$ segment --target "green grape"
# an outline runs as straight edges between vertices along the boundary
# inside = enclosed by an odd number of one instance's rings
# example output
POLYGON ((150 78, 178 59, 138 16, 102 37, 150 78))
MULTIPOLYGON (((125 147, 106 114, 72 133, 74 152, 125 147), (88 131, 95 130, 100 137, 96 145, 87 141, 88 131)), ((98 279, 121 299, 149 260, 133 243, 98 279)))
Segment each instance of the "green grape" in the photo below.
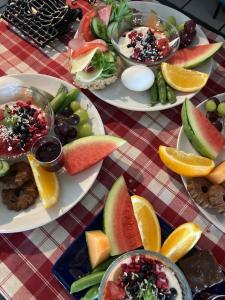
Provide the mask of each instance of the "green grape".
POLYGON ((217 110, 218 114, 222 117, 225 117, 225 102, 222 102, 218 105, 217 110))
POLYGON ((177 28, 178 32, 182 31, 184 28, 184 23, 179 23, 181 24, 177 25, 177 28))
POLYGON ((87 111, 81 108, 75 111, 76 115, 78 115, 80 119, 80 124, 82 124, 88 121, 89 117, 87 111))
POLYGON ((77 133, 79 138, 80 138, 92 135, 92 128, 90 124, 88 123, 82 123, 84 124, 79 124, 77 128, 77 133))
POLYGON ((78 111, 77 110, 81 108, 80 103, 76 101, 72 101, 70 105, 70 107, 73 111, 74 112, 78 111))
POLYGON ((217 105, 213 99, 209 99, 211 100, 207 100, 205 104, 205 107, 208 112, 211 112, 216 111, 217 107, 217 105))

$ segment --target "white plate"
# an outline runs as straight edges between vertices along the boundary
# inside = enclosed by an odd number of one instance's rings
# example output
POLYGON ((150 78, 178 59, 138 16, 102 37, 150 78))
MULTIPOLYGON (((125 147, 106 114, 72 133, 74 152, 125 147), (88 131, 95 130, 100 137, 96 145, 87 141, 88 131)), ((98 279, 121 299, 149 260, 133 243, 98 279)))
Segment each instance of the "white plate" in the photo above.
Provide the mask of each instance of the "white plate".
MULTIPOLYGON (((50 209, 45 209, 39 199, 37 200, 35 205, 31 206, 29 209, 19 212, 9 211, 6 206, 0 200, 0 233, 9 233, 25 231, 39 227, 48 223, 58 218, 68 211, 77 203, 78 203, 91 187, 95 180, 101 168, 102 162, 101 162, 84 171, 74 176, 70 176, 66 173, 59 176, 60 186, 60 195, 58 203, 50 209)), ((14 77, 19 79, 27 86, 34 86, 42 89, 54 95, 62 82, 69 89, 75 88, 74 86, 60 79, 45 75, 37 74, 20 74, 18 75, 12 75, 9 77, 14 77)), ((79 98, 82 107, 86 108, 90 117, 94 134, 105 135, 103 124, 99 114, 92 102, 82 93, 80 93, 79 98)))
MULTIPOLYGON (((114 106, 124 109, 135 111, 157 111, 166 109, 171 108, 178 105, 182 103, 186 97, 191 98, 199 91, 192 93, 187 93, 177 92, 177 102, 173 104, 168 104, 164 105, 160 104, 160 103, 156 105, 151 107, 149 103, 149 98, 148 91, 142 92, 135 92, 131 91, 124 87, 119 78, 115 83, 109 86, 103 90, 96 90, 91 92, 104 101, 114 106)), ((133 1, 129 3, 130 7, 137 9, 137 10, 145 12, 153 10, 157 12, 158 15, 165 19, 169 16, 173 15, 176 19, 178 24, 189 20, 189 18, 175 9, 157 3, 137 1, 133 1)), ((195 40, 192 44, 209 44, 208 40, 206 36, 199 26, 197 26, 197 34, 195 40)), ((209 76, 212 69, 212 58, 198 67, 194 69, 205 73, 207 73, 209 76)))
MULTIPOLYGON (((204 214, 207 219, 222 231, 225 233, 225 216, 221 214, 217 214, 211 209, 206 209, 201 207, 195 203, 198 207, 200 211, 204 214)), ((177 149, 189 153, 194 153, 199 155, 199 153, 194 149, 192 145, 189 141, 184 132, 183 127, 181 127, 181 129, 179 133, 177 144, 177 149)), ((222 153, 219 156, 216 161, 216 165, 217 164, 225 160, 225 148, 222 153)), ((225 101, 225 93, 214 96, 217 98, 221 101, 221 100, 225 101)), ((198 108, 205 113, 206 113, 205 109, 204 108, 204 102, 198 105, 198 108)), ((187 188, 187 181, 185 177, 181 177, 185 188, 187 188)), ((224 128, 223 134, 225 135, 225 130, 224 128)))

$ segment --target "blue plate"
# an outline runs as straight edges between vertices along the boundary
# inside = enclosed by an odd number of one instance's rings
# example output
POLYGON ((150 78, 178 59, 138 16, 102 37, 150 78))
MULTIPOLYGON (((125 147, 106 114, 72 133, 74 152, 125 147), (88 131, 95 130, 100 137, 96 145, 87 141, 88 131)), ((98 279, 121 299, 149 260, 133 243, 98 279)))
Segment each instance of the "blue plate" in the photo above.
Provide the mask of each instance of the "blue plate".
MULTIPOLYGON (((88 251, 86 243, 84 231, 64 252, 54 265, 52 271, 55 276, 68 292, 69 294, 71 284, 81 276, 85 275, 92 271, 91 266, 89 260, 88 251)), ((102 211, 86 229, 87 230, 103 229, 102 222, 103 216, 102 211)), ((165 239, 173 230, 164 220, 159 217, 158 216, 161 228, 162 239, 165 239)), ((208 292, 218 294, 225 294, 225 282, 216 285, 212 288, 207 289, 208 292)), ((82 292, 71 295, 71 299, 79 300, 86 293, 82 292)), ((200 299, 196 295, 195 300, 200 299)))

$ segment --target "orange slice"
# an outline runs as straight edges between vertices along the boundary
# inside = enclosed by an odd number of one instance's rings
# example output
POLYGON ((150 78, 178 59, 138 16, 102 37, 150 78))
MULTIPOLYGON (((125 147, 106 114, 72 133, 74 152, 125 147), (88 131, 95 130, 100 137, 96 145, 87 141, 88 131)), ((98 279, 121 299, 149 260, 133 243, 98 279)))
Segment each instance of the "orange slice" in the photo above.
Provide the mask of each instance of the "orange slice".
POLYGON ((166 81, 170 86, 179 91, 186 92, 193 92, 201 89, 206 83, 208 79, 208 74, 192 70, 187 69, 174 65, 172 65, 164 62, 161 64, 161 68, 163 75, 163 76, 166 81))
POLYGON ((132 195, 131 198, 132 203, 135 216, 135 217, 137 221, 139 230, 142 240, 143 245, 145 250, 149 250, 158 252, 160 251, 161 243, 161 232, 159 222, 153 207, 152 206, 147 199, 144 198, 137 195, 132 195))
POLYGON ((176 173, 183 176, 192 177, 199 177, 208 175, 215 166, 214 161, 210 159, 197 155, 191 154, 193 153, 188 154, 182 151, 179 151, 174 148, 170 147, 162 146, 162 144, 159 148, 159 155, 163 163, 170 169, 176 173))
POLYGON ((48 172, 42 167, 40 165, 37 161, 33 156, 29 154, 27 157, 31 167, 40 197, 41 200, 45 208, 49 208, 53 206, 58 200, 59 196, 59 184, 58 179, 55 173, 51 172, 48 172))
POLYGON ((161 253, 172 261, 175 262, 185 255, 185 254, 193 248, 200 238, 201 236, 202 231, 200 227, 196 224, 192 223, 184 223, 175 229, 168 237, 163 244, 163 245, 160 251, 161 253))

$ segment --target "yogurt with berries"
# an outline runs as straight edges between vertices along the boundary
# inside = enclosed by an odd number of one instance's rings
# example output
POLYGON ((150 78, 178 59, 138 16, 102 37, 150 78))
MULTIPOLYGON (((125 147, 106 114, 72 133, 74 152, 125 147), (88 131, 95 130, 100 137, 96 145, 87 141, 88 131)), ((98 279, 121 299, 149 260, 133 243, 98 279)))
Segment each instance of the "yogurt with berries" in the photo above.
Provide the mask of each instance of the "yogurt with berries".
POLYGON ((164 33, 156 31, 150 28, 145 26, 140 26, 142 27, 137 27, 128 32, 124 33, 119 39, 118 44, 121 54, 128 58, 132 59, 138 62, 147 64, 152 62, 156 62, 163 59, 169 54, 170 50, 169 41, 164 33))
POLYGON ((140 250, 138 255, 133 251, 124 255, 116 260, 106 272, 100 287, 100 299, 103 300, 139 300, 137 299, 143 300, 147 299, 154 300, 158 299, 161 300, 191 300, 192 298, 190 290, 184 277, 180 270, 172 263, 168 261, 159 254, 151 255, 146 255, 145 253, 149 252, 144 250, 140 250))
POLYGON ((20 100, 22 101, 10 102, 4 105, 0 106, 0 157, 5 158, 13 157, 18 156, 25 153, 30 150, 33 143, 38 139, 48 133, 48 126, 46 116, 44 111, 39 107, 33 104, 32 101, 24 101, 20 100))

